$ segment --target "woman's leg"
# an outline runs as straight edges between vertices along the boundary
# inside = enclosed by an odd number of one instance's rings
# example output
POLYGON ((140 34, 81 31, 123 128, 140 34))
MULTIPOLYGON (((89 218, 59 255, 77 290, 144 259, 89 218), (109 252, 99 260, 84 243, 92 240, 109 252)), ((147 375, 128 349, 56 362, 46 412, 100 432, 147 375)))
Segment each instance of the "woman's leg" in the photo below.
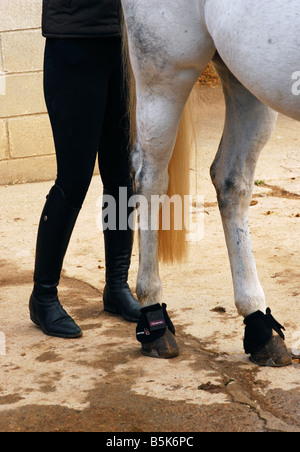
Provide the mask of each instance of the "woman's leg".
POLYGON ((74 226, 80 210, 76 208, 72 208, 68 203, 63 192, 59 186, 55 185, 51 190, 49 194, 41 217, 38 234, 36 250, 36 254, 34 278, 34 289, 30 299, 30 316, 32 321, 41 328, 44 333, 48 335, 69 338, 80 337, 82 333, 80 329, 71 318, 63 309, 58 298, 57 287, 59 282, 64 258, 74 226))
POLYGON ((106 262, 106 286, 104 292, 104 309, 109 312, 122 315, 124 319, 133 322, 139 321, 141 305, 133 296, 127 283, 133 244, 134 234, 128 223, 129 216, 133 214, 133 208, 128 208, 128 202, 133 193, 130 172, 130 153, 128 136, 129 130, 127 114, 126 91, 124 84, 122 69, 121 44, 120 40, 116 38, 113 53, 114 63, 108 86, 108 99, 100 142, 99 161, 99 166, 104 188, 104 196, 114 197, 116 210, 116 226, 115 230, 104 227, 104 231, 106 262))
POLYGON ((57 290, 64 258, 74 226, 93 174, 107 98, 107 86, 111 65, 111 48, 110 40, 106 40, 106 45, 98 46, 98 40, 62 40, 52 39, 47 41, 45 53, 44 82, 45 98, 52 126, 57 158, 58 173, 55 185, 49 193, 40 223, 37 242, 35 270, 34 275, 34 289, 30 301, 30 309, 31 319, 48 335, 73 338, 81 336, 81 330, 61 307, 58 297, 57 290))

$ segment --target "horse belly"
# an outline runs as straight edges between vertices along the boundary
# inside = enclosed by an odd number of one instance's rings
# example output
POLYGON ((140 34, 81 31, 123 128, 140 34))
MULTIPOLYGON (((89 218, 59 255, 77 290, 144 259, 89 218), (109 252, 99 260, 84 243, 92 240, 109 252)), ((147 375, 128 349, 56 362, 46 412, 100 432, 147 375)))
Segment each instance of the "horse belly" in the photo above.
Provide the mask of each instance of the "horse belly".
POLYGON ((231 71, 245 87, 264 103, 275 110, 300 121, 300 23, 299 0, 291 0, 287 3, 280 0, 253 0, 249 2, 237 2, 233 0, 207 0, 205 6, 205 19, 210 34, 221 57, 231 71))

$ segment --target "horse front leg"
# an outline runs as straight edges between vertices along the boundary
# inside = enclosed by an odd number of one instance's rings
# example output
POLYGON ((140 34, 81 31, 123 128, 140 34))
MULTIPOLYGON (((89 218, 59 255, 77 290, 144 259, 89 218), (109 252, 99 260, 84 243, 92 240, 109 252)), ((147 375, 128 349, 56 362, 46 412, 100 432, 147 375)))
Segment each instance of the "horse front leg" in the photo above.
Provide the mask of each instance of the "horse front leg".
POLYGON ((264 105, 245 88, 239 82, 231 73, 220 58, 216 56, 214 60, 216 68, 222 80, 226 103, 226 118, 223 136, 216 158, 211 168, 211 176, 218 195, 218 199, 230 260, 233 279, 236 306, 238 311, 245 319, 246 330, 244 344, 246 353, 251 355, 251 360, 259 365, 282 366, 291 364, 291 358, 283 341, 284 337, 282 331, 283 327, 273 318, 269 309, 266 310, 266 299, 258 275, 252 247, 248 222, 248 212, 253 190, 256 165, 261 151, 270 137, 276 123, 277 115, 274 111, 264 105), (273 329, 279 334, 274 337, 273 329))

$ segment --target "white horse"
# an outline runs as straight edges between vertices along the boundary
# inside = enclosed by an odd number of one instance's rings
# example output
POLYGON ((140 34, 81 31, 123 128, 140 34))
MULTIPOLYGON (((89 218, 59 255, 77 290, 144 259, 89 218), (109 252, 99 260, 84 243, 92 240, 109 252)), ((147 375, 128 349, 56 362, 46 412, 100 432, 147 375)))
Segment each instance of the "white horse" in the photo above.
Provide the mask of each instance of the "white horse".
MULTIPOLYGON (((278 112, 300 121, 299 73, 300 69, 300 19, 299 0, 122 0, 132 68, 135 77, 137 106, 136 115, 137 134, 133 154, 133 166, 137 191, 150 201, 151 195, 165 195, 170 182, 168 170, 184 108, 194 84, 212 59, 222 82, 226 103, 226 119, 223 135, 216 158, 211 168, 211 177, 217 192, 231 265, 237 311, 246 319, 245 350, 256 364, 278 366, 290 364, 291 359, 283 341, 282 327, 275 320, 267 308, 264 292, 260 283, 252 248, 248 224, 248 210, 253 190, 256 165, 260 152, 269 139, 275 125, 278 112)), ((170 358, 178 353, 172 326, 166 313, 165 307, 161 308, 162 288, 159 272, 158 233, 149 226, 148 230, 140 230, 140 265, 136 293, 145 307, 142 322, 138 330, 145 355, 170 358), (159 323, 165 328, 159 334, 159 323), (153 315, 154 321, 148 319, 153 315)), ((178 152, 174 166, 188 160, 188 155, 178 152)), ((184 180, 190 167, 188 162, 186 173, 181 168, 180 179, 184 180)))

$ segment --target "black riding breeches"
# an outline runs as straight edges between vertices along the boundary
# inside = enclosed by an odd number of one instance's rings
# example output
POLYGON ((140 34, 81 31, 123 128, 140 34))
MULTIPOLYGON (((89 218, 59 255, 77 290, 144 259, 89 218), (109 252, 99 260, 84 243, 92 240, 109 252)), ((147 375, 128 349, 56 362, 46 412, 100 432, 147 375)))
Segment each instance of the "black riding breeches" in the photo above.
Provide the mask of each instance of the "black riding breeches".
POLYGON ((97 154, 101 176, 105 190, 116 190, 121 186, 130 186, 130 180, 128 138, 128 122, 126 112, 126 96, 123 79, 121 42, 121 38, 67 39, 56 39, 48 38, 46 42, 44 65, 44 94, 54 137, 57 160, 57 179, 56 183, 64 192, 67 200, 72 207, 81 207, 89 187, 93 175, 97 154))

